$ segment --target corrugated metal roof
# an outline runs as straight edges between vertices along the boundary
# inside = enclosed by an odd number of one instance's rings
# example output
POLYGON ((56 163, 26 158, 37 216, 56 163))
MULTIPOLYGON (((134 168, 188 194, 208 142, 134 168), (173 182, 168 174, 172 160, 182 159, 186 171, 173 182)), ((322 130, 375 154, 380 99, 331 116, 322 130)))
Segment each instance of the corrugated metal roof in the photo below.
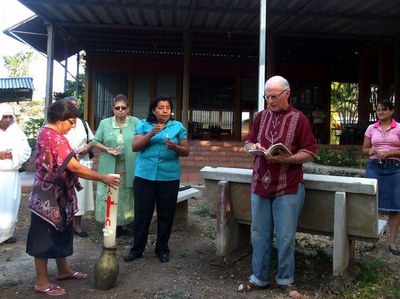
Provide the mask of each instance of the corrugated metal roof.
MULTIPOLYGON (((43 54, 47 54, 47 27, 44 20, 38 16, 34 15, 4 30, 5 34, 23 43, 27 44, 43 54)), ((60 28, 56 27, 55 29, 54 58, 60 62, 84 49, 81 45, 71 38, 66 37, 67 34, 60 28)))
POLYGON ((32 100, 32 96, 34 88, 33 83, 33 79, 30 77, 17 77, 13 78, 0 78, 0 102, 15 102, 32 100))
MULTIPOLYGON (((84 0, 75 1, 54 0, 18 0, 23 4, 36 13, 42 21, 54 24, 56 28, 56 55, 57 61, 72 49, 82 49, 91 54, 111 55, 174 56, 183 57, 185 33, 190 32, 191 48, 193 55, 201 57, 226 57, 236 59, 244 59, 257 62, 259 37, 259 1, 253 0, 84 0), (63 46, 57 45, 58 40, 63 46), (65 49, 66 44, 71 45, 65 49)), ((400 9, 399 0, 337 0, 333 1, 313 0, 268 0, 267 5, 267 35, 275 40, 275 61, 287 63, 298 63, 327 64, 331 66, 334 73, 349 74, 357 65, 355 53, 380 40, 400 41, 400 9)), ((39 37, 24 35, 18 32, 20 28, 14 28, 13 35, 26 39, 30 38, 29 45, 35 42, 42 52, 46 53, 46 42, 34 40, 39 37)))
POLYGON ((4 90, 7 89, 23 89, 34 90, 33 81, 34 80, 30 77, 16 77, 12 78, 0 78, 0 89, 4 90))

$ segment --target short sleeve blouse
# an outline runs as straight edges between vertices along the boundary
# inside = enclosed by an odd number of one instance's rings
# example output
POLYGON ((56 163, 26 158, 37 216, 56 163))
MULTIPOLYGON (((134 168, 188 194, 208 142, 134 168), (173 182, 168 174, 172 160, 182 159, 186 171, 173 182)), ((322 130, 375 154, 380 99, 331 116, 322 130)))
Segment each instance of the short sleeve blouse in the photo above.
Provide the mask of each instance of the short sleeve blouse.
MULTIPOLYGON (((372 147, 374 147, 378 152, 383 151, 389 151, 400 150, 400 124, 393 120, 392 120, 391 124, 388 129, 384 133, 382 130, 379 121, 373 124, 369 125, 365 133, 365 138, 370 139, 372 147)), ((375 155, 371 156, 370 155, 370 159, 377 159, 379 158, 375 155)), ((400 160, 400 159, 396 158, 390 158, 395 159, 400 160)))
MULTIPOLYGON (((168 138, 174 143, 178 144, 180 140, 183 140, 187 138, 187 131, 180 121, 173 120, 169 120, 160 132, 151 138, 146 147, 140 151, 135 162, 135 176, 154 181, 160 181, 179 180, 181 172, 180 170, 179 155, 173 150, 167 148, 165 139, 168 138)), ((151 131, 155 123, 150 123, 145 120, 141 120, 136 128, 136 134, 144 135, 151 131)))

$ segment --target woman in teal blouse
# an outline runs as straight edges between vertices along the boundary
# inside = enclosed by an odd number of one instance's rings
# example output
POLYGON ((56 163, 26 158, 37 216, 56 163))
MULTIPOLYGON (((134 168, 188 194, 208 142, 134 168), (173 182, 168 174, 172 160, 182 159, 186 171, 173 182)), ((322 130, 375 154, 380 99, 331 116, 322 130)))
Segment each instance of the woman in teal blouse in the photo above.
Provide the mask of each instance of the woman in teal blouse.
POLYGON ((179 188, 180 174, 179 156, 188 156, 190 150, 187 138, 187 131, 181 122, 175 120, 171 117, 172 109, 172 99, 165 97, 155 97, 150 103, 147 119, 140 121, 136 128, 136 133, 132 147, 134 151, 139 152, 135 165, 134 193, 135 197, 135 218, 133 246, 123 260, 129 262, 135 260, 143 255, 147 242, 149 228, 155 205, 157 212, 157 238, 155 248, 155 253, 161 262, 168 262, 170 252, 168 244, 173 222, 179 188))
MULTIPOLYGON (((117 173, 121 175, 121 185, 119 191, 117 221, 117 235, 120 235, 124 230, 122 227, 134 221, 134 210, 133 181, 134 176, 133 167, 136 157, 136 153, 132 151, 132 144, 134 137, 136 125, 139 123, 139 119, 128 115, 129 111, 128 101, 126 96, 119 94, 113 100, 113 108, 114 116, 103 120, 100 123, 93 140, 95 147, 101 151, 99 159, 98 172, 105 174, 117 173)), ((97 221, 101 222, 105 222, 105 202, 107 195, 107 186, 100 182, 97 184, 96 197, 96 203, 95 216, 97 221)))

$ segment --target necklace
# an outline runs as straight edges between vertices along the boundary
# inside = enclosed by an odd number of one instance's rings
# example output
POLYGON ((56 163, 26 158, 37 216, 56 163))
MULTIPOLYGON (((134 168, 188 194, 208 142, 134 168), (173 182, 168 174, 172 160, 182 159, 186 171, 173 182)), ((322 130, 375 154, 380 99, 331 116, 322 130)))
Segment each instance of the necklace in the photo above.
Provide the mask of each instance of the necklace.
POLYGON ((385 142, 386 144, 387 138, 390 134, 390 129, 389 132, 387 128, 385 131, 381 130, 381 133, 384 144, 385 142))

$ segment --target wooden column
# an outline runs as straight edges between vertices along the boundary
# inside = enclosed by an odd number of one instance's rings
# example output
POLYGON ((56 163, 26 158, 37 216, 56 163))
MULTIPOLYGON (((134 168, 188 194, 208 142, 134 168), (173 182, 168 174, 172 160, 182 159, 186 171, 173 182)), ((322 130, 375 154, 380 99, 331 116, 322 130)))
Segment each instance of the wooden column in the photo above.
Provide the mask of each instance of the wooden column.
POLYGON ((128 76, 128 91, 126 97, 127 95, 128 102, 130 109, 130 114, 133 115, 134 115, 133 107, 134 103, 134 98, 133 100, 134 92, 134 73, 129 73, 128 76))
POLYGON ((390 99, 391 95, 391 88, 393 69, 393 63, 394 51, 393 53, 394 48, 392 44, 386 43, 381 43, 379 50, 379 54, 378 77, 378 100, 386 99, 390 99))
MULTIPOLYGON (((67 89, 68 70, 68 40, 65 40, 64 43, 65 43, 64 46, 64 88, 63 92, 65 92, 67 89)), ((78 80, 78 78, 75 79, 78 80)), ((78 95, 77 93, 76 96, 78 95)))
POLYGON ((80 54, 79 52, 75 55, 77 56, 76 59, 76 72, 75 89, 76 95, 78 95, 79 89, 79 77, 80 71, 79 73, 80 59, 80 54))
POLYGON ((319 105, 326 115, 324 120, 325 130, 325 137, 323 141, 323 143, 331 144, 330 143, 330 125, 331 119, 330 121, 331 111, 331 83, 329 79, 330 78, 325 77, 325 79, 318 82, 318 103, 319 105))
POLYGON ((359 56, 359 77, 358 81, 359 87, 358 112, 358 122, 363 123, 369 123, 369 114, 373 108, 369 102, 370 96, 371 74, 371 63, 372 57, 368 53, 362 52, 359 56))
POLYGON ((188 115, 189 106, 190 84, 190 80, 191 58, 192 53, 191 48, 191 35, 189 31, 184 31, 184 58, 183 71, 182 94, 182 98, 181 121, 186 128, 188 128, 188 115))
POLYGON ((242 85, 242 78, 241 74, 236 76, 235 81, 235 102, 234 113, 233 126, 232 130, 233 140, 237 140, 241 141, 241 130, 242 114, 241 103, 241 99, 242 89, 241 91, 242 85))
POLYGON ((46 84, 45 105, 45 112, 44 110, 45 118, 46 120, 47 116, 47 109, 50 105, 52 103, 53 93, 53 75, 54 53, 54 41, 55 37, 54 28, 52 24, 46 24, 47 26, 47 63, 46 84))
POLYGON ((95 128, 95 101, 96 85, 95 87, 96 78, 95 74, 92 70, 92 64, 89 58, 86 61, 85 71, 85 75, 84 104, 84 112, 85 118, 88 122, 91 129, 94 130, 98 128, 95 128))
POLYGON ((276 75, 275 70, 275 66, 276 38, 273 34, 268 34, 267 41, 267 59, 266 78, 267 80, 271 77, 275 75, 276 75))
MULTIPOLYGON (((182 97, 183 87, 182 83, 183 85, 182 73, 177 73, 176 90, 176 101, 174 109, 175 115, 175 119, 176 119, 182 122, 182 113, 183 115, 182 109, 183 95, 182 97)), ((183 125, 188 129, 187 123, 183 125)))
MULTIPOLYGON (((400 77, 399 73, 400 69, 400 43, 398 40, 395 44, 395 57, 394 61, 395 71, 395 78, 394 76, 395 84, 395 97, 396 99, 400 99, 400 77)), ((395 109, 394 116, 396 120, 399 120, 400 114, 400 100, 396 100, 398 101, 395 101, 395 109)))

